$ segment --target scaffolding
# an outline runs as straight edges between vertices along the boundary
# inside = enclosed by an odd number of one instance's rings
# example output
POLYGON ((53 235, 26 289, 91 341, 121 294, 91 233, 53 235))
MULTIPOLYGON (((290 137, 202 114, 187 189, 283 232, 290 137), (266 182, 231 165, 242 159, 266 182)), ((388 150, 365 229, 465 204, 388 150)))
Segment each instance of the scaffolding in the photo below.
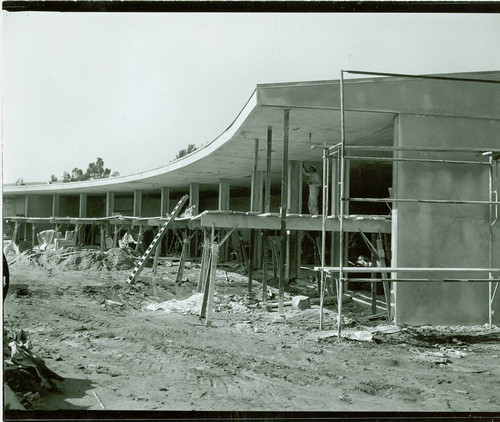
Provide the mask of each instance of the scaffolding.
MULTIPOLYGON (((455 282, 488 282, 488 325, 492 328, 493 305, 500 278, 500 268, 493 268, 493 228, 498 220, 498 162, 500 158, 500 149, 488 148, 424 147, 347 145, 345 137, 345 87, 344 74, 350 74, 455 81, 474 83, 500 83, 500 81, 434 76, 383 73, 348 70, 341 70, 340 79, 340 120, 341 138, 340 142, 328 148, 328 153, 323 153, 323 192, 327 194, 329 189, 328 164, 332 156, 337 158, 337 177, 339 188, 338 206, 336 212, 339 222, 339 233, 338 246, 339 262, 337 267, 325 267, 326 241, 326 222, 328 211, 327 201, 323 201, 322 249, 321 266, 314 269, 321 272, 321 293, 323 290, 327 274, 335 278, 337 290, 337 335, 340 342, 342 326, 342 297, 345 282, 365 282, 369 280, 365 278, 347 278, 348 274, 380 273, 381 278, 371 278, 371 282, 455 282), (345 233, 344 222, 349 217, 348 203, 355 202, 381 202, 389 204, 400 203, 465 204, 489 207, 488 229, 488 268, 445 268, 425 267, 419 268, 397 267, 346 267, 345 233), (406 162, 482 166, 488 166, 488 200, 458 200, 414 198, 397 198, 393 197, 383 198, 352 198, 346 196, 346 164, 350 160, 363 160, 389 162, 406 162), (399 157, 403 152, 438 153, 448 154, 453 152, 473 154, 489 161, 399 157), (449 272, 488 273, 488 278, 481 277, 475 278, 467 277, 455 278, 451 277, 433 278, 403 278, 396 275, 402 272, 409 273, 436 272, 445 274, 449 272), (363 152, 382 152, 391 153, 391 157, 376 157, 364 155, 363 152), (356 152, 357 155, 347 155, 348 150, 356 152)), ((320 330, 323 322, 322 300, 320 306, 320 330)), ((336 213, 332 208, 332 214, 336 213)))

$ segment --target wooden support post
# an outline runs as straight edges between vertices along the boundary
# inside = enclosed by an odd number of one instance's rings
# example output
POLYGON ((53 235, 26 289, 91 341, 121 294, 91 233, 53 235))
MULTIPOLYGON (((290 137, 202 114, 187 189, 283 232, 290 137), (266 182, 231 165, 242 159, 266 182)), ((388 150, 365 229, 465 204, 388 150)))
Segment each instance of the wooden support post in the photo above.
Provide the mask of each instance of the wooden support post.
POLYGON ((14 227, 13 236, 12 234, 12 239, 17 245, 17 240, 18 234, 20 223, 17 221, 16 220, 14 227))
MULTIPOLYGON (((376 239, 377 250, 378 258, 376 262, 378 266, 386 267, 387 263, 386 262, 384 247, 383 249, 382 234, 381 236, 380 232, 376 239)), ((392 316, 391 313, 391 296, 390 285, 388 281, 383 281, 384 294, 387 308, 387 315, 389 322, 392 316)), ((389 278, 387 273, 381 273, 382 277, 386 279, 389 278)))
POLYGON ((280 213, 281 221, 281 251, 279 285, 279 306, 278 310, 280 315, 283 315, 284 311, 284 265, 284 258, 286 254, 286 212, 287 202, 288 180, 288 154, 289 132, 289 117, 290 111, 287 109, 284 110, 284 135, 283 146, 282 169, 281 203, 280 213))
POLYGON ((141 224, 140 223, 138 237, 137 236, 137 241, 135 249, 135 251, 139 251, 140 245, 142 241, 143 235, 143 225, 141 224))
POLYGON ((31 226, 31 232, 32 230, 31 236, 32 234, 31 238, 32 236, 31 244, 33 248, 35 245, 35 239, 36 229, 36 225, 33 223, 31 226))
MULTIPOLYGON (((289 161, 288 176, 288 190, 287 197, 288 211, 291 213, 301 213, 302 195, 302 163, 299 161, 294 160, 289 161)), ((290 261, 288 269, 288 279, 297 279, 300 275, 300 239, 297 231, 289 232, 289 259, 290 261)))
POLYGON ((271 239, 270 237, 268 238, 271 243, 272 258, 273 270, 273 278, 276 280, 278 278, 279 268, 278 255, 276 246, 275 239, 271 239))
POLYGON ((211 323, 213 316, 213 306, 214 294, 216 278, 216 271, 219 251, 218 244, 214 243, 212 246, 212 251, 211 255, 212 255, 210 272, 210 276, 208 288, 208 299, 206 315, 205 324, 207 327, 211 325, 211 323))
POLYGON ((203 294, 204 292, 203 298, 202 305, 200 313, 200 318, 206 318, 206 312, 208 301, 209 290, 210 278, 210 271, 208 268, 211 268, 213 257, 213 249, 212 247, 214 243, 215 237, 215 228, 213 224, 212 226, 211 233, 210 246, 208 250, 209 254, 207 261, 207 272, 206 271, 207 277, 203 281, 203 294))
POLYGON ((190 240, 187 234, 188 233, 185 233, 182 245, 182 250, 180 259, 179 266, 176 278, 176 283, 181 283, 182 281, 183 274, 185 263, 186 257, 188 252, 189 242, 190 240))
MULTIPOLYGON (((377 306, 377 283, 372 281, 371 284, 371 311, 372 315, 377 313, 376 304, 377 306)), ((372 251, 371 256, 371 261, 375 263, 376 257, 375 255, 372 251)), ((372 234, 372 238, 371 240, 372 246, 375 242, 375 234, 372 234)), ((377 278, 377 274, 375 272, 370 274, 372 278, 377 278)))
POLYGON ((266 177, 266 181, 264 207, 266 214, 271 212, 270 204, 271 190, 271 168, 272 160, 271 162, 272 156, 272 127, 268 125, 267 132, 267 149, 266 154, 267 160, 266 177))
MULTIPOLYGON (((152 273, 155 274, 156 274, 159 261, 160 251, 161 253, 161 247, 162 241, 160 241, 160 242, 156 248, 153 262, 152 273)), ((167 233, 165 233, 165 238, 167 235, 167 233)), ((159 232, 160 228, 160 226, 158 230, 159 232)))
POLYGON ((289 284, 290 278, 290 230, 286 230, 286 246, 285 267, 285 285, 289 284))
MULTIPOLYGON (((189 187, 189 206, 193 208, 193 215, 198 215, 200 211, 199 196, 199 183, 191 183, 189 187)), ((188 257, 192 257, 197 256, 198 246, 198 239, 195 235, 188 244, 186 253, 188 257)))
POLYGON ((262 233, 263 254, 262 261, 263 265, 262 272, 262 301, 265 302, 267 301, 267 273, 268 253, 267 231, 263 229, 262 233))
MULTIPOLYGON (((160 212, 160 217, 164 217, 170 214, 170 189, 167 187, 162 187, 161 189, 160 212)), ((168 234, 167 232, 162 240, 162 244, 164 245, 165 253, 168 253, 168 234)), ((159 248, 161 248, 161 245, 159 245, 159 248)))
POLYGON ((142 191, 140 190, 134 190, 133 209, 133 216, 136 217, 141 217, 142 213, 142 191))
POLYGON ((105 248, 105 244, 106 232, 104 223, 99 225, 100 229, 100 235, 101 233, 100 242, 100 251, 103 252, 104 252, 105 248))
POLYGON ((206 278, 206 274, 208 266, 208 262, 210 254, 210 244, 206 229, 203 230, 204 238, 201 261, 201 266, 200 271, 197 288, 197 292, 199 293, 202 291, 206 278))
POLYGON ((238 238, 240 251, 240 259, 241 263, 244 268, 248 268, 248 261, 245 247, 243 242, 241 233, 238 230, 236 233, 238 238))
POLYGON ((252 297, 253 272, 254 262, 254 254, 255 234, 255 230, 251 228, 250 235, 249 255, 248 266, 248 293, 249 297, 252 297))

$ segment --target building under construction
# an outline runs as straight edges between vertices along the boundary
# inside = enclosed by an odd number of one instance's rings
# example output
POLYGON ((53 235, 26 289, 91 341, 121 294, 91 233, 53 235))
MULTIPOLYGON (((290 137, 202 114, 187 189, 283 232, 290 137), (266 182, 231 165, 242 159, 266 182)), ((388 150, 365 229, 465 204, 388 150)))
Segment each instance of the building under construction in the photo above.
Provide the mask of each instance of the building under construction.
POLYGON ((310 272, 319 278, 321 294, 329 289, 341 295, 354 283, 369 282, 383 290, 390 317, 397 324, 498 324, 499 299, 496 294, 500 273, 500 226, 498 220, 498 161, 500 157, 500 71, 449 75, 405 75, 342 71, 338 80, 258 85, 232 124, 221 136, 190 154, 160 168, 132 175, 80 182, 4 186, 3 229, 18 244, 22 241, 35 245, 38 233, 50 229, 63 233, 59 243, 113 247, 127 231, 139 241, 151 233, 159 233, 145 245, 154 243, 163 227, 167 232, 157 253, 166 253, 179 232, 188 254, 207 260, 207 248, 217 239, 227 239, 217 251, 219 261, 228 259, 234 249, 248 265, 250 281, 253 271, 273 263, 281 292, 287 283, 310 272), (316 167, 321 177, 318 215, 309 214, 308 189, 302 165, 316 167), (187 193, 190 212, 182 214, 176 205, 187 193), (370 266, 355 265, 360 255, 366 257, 370 266), (74 232, 77 238, 63 234, 74 232))

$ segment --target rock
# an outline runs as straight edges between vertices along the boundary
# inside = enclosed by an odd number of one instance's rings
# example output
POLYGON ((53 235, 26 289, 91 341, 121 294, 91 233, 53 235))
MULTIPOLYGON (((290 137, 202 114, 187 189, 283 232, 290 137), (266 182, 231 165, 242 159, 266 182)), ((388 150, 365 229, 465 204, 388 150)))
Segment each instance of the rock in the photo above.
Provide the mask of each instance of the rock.
POLYGON ((292 299, 292 308, 295 309, 303 310, 311 308, 310 299, 309 297, 300 295, 298 296, 294 296, 292 299))

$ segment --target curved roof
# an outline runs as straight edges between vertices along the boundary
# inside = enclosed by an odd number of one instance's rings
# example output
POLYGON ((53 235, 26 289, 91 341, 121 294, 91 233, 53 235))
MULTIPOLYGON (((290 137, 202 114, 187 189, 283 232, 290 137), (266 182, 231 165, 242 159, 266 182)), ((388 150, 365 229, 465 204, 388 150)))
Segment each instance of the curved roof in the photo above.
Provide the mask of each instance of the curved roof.
MULTIPOLYGON (((256 138, 260 140, 259 149, 259 170, 265 170, 267 130, 271 126, 273 131, 272 178, 273 183, 280 183, 283 139, 283 109, 290 109, 290 131, 289 160, 321 161, 321 150, 310 147, 323 143, 334 144, 340 141, 340 108, 339 81, 317 81, 309 82, 259 85, 231 125, 216 139, 190 154, 162 167, 131 175, 79 182, 44 184, 33 184, 21 186, 4 185, 4 194, 56 194, 122 192, 138 189, 155 190, 161 187, 181 188, 193 183, 214 186, 222 179, 230 179, 233 186, 250 186, 256 138)), ((410 113, 494 119, 500 119, 500 84, 477 83, 391 77, 381 78, 349 79, 345 85, 345 130, 346 142, 376 145, 391 145, 393 137, 392 130, 394 117, 399 113, 410 113)), ((483 78, 499 80, 500 72, 480 73, 483 78)))

